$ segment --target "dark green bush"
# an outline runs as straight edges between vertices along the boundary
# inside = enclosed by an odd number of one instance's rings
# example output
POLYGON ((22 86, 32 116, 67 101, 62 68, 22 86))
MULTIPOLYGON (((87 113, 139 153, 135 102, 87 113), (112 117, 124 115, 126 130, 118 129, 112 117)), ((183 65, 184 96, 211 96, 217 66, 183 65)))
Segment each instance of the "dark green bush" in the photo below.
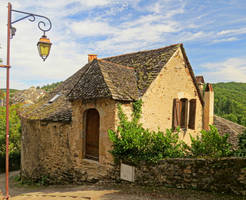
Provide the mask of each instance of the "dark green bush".
POLYGON ((220 135, 217 128, 214 126, 210 125, 210 130, 208 131, 203 130, 201 131, 201 135, 196 137, 196 138, 191 136, 191 146, 185 145, 185 149, 187 150, 188 156, 197 157, 224 157, 232 155, 232 145, 227 141, 229 135, 227 134, 223 136, 220 135))
MULTIPOLYGON (((21 130, 21 125, 20 120, 17 114, 17 110, 19 107, 19 105, 11 105, 10 108, 10 114, 9 123, 10 121, 9 128, 9 164, 10 170, 15 170, 20 168, 20 150, 21 130)), ((6 108, 4 107, 0 107, 0 172, 6 171, 5 170, 5 161, 6 141, 6 108)))
POLYGON ((246 157, 246 128, 243 133, 238 136, 238 148, 234 153, 235 156, 242 157, 246 157))

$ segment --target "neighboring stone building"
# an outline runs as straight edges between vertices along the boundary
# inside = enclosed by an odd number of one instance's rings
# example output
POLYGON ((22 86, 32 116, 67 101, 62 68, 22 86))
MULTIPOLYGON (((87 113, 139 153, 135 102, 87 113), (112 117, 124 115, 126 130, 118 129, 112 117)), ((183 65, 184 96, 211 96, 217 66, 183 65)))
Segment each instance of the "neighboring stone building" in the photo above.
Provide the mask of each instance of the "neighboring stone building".
POLYGON ((190 144, 190 135, 197 135, 203 128, 207 129, 209 124, 213 124, 213 91, 211 85, 207 83, 204 95, 201 86, 204 78, 198 80, 198 84, 182 44, 177 44, 162 48, 99 59, 93 54, 89 56, 88 63, 73 75, 62 83, 38 102, 23 109, 22 114, 22 142, 21 171, 23 177, 39 178, 44 174, 52 178, 54 183, 61 180, 67 180, 78 182, 89 178, 89 167, 90 160, 95 160, 99 163, 94 163, 96 170, 102 171, 107 164, 112 163, 112 158, 109 152, 112 144, 109 140, 107 130, 116 128, 119 120, 117 114, 117 104, 121 103, 125 113, 130 117, 132 110, 132 102, 143 99, 142 116, 140 121, 145 128, 164 131, 169 128, 181 127, 180 139, 190 144))
POLYGON ((42 89, 39 89, 33 86, 28 89, 24 90, 20 90, 14 93, 10 97, 10 104, 15 104, 19 103, 30 104, 36 103, 38 100, 46 95, 46 91, 42 89))

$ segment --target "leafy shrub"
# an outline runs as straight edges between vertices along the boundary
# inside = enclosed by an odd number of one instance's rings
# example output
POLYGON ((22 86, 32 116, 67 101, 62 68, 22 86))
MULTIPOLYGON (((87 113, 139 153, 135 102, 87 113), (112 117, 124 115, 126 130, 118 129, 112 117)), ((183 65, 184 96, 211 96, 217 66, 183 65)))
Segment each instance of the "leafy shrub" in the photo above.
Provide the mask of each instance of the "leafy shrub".
POLYGON ((238 148, 234 153, 235 156, 244 157, 246 157, 246 128, 243 133, 238 136, 238 148))
POLYGON ((201 135, 196 137, 196 138, 191 136, 191 146, 185 145, 185 149, 188 150, 188 155, 194 157, 221 157, 230 156, 232 153, 232 145, 227 141, 229 135, 227 134, 223 136, 220 135, 217 128, 214 126, 210 125, 210 130, 207 131, 203 130, 201 131, 201 135))
POLYGON ((122 111, 121 105, 118 105, 118 114, 120 121, 117 131, 109 130, 109 137, 113 144, 113 149, 110 151, 115 159, 116 164, 120 161, 131 164, 138 165, 142 161, 150 163, 155 163, 160 160, 166 157, 171 157, 171 158, 184 156, 181 150, 182 144, 178 139, 178 135, 179 131, 175 131, 167 129, 166 133, 159 131, 155 132, 148 129, 143 128, 142 124, 138 123, 141 116, 141 112, 142 100, 133 103, 133 109, 132 120, 128 120, 127 116, 122 111))
MULTIPOLYGON (((10 107, 9 130, 9 155, 10 163, 9 161, 10 166, 10 170, 14 170, 19 169, 20 165, 20 149, 21 129, 21 125, 20 120, 17 114, 17 110, 19 107, 19 105, 11 105, 10 107)), ((5 161, 6 141, 5 142, 6 135, 6 111, 5 107, 0 107, 0 172, 4 171, 5 169, 5 161)))

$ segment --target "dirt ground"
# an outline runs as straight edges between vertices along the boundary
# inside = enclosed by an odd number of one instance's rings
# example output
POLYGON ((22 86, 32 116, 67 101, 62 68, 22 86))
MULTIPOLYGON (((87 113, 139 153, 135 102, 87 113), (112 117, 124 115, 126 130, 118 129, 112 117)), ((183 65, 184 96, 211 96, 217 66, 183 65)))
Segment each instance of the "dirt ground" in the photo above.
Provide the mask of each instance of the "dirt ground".
MULTIPOLYGON (((53 186, 38 186, 22 185, 18 183, 13 178, 18 175, 18 172, 12 172, 10 175, 10 199, 13 200, 80 200, 242 200, 246 199, 246 197, 236 196, 235 195, 217 194, 205 192, 201 192, 192 190, 184 190, 171 188, 159 187, 149 187, 137 186, 132 184, 126 183, 120 183, 116 184, 111 182, 101 182, 94 184, 88 184, 77 186, 73 185, 53 186)), ((1 191, 4 195, 5 181, 5 175, 0 173, 0 199, 2 200, 1 195, 1 191)))

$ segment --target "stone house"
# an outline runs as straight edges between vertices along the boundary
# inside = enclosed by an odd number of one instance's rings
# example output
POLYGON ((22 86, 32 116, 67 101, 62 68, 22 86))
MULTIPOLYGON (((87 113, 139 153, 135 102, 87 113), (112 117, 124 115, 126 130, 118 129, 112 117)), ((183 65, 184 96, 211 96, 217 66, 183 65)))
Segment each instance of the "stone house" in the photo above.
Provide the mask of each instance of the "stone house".
POLYGON ((119 120, 117 114, 117 103, 122 104, 123 111, 130 117, 132 110, 132 102, 143 99, 142 116, 140 122, 147 128, 154 130, 159 129, 163 131, 169 128, 181 127, 180 139, 190 144, 190 134, 194 136, 203 129, 208 129, 208 125, 213 123, 213 92, 211 84, 207 84, 203 93, 204 80, 200 77, 196 78, 189 62, 182 44, 176 44, 162 48, 126 54, 117 56, 100 59, 94 54, 89 54, 88 63, 35 104, 27 106, 21 111, 22 132, 21 172, 23 177, 39 178, 43 173, 56 179, 79 181, 77 179, 85 179, 84 175, 88 172, 88 161, 95 160, 94 165, 101 167, 113 162, 109 151, 112 145, 106 132, 110 129, 116 129, 119 120))

